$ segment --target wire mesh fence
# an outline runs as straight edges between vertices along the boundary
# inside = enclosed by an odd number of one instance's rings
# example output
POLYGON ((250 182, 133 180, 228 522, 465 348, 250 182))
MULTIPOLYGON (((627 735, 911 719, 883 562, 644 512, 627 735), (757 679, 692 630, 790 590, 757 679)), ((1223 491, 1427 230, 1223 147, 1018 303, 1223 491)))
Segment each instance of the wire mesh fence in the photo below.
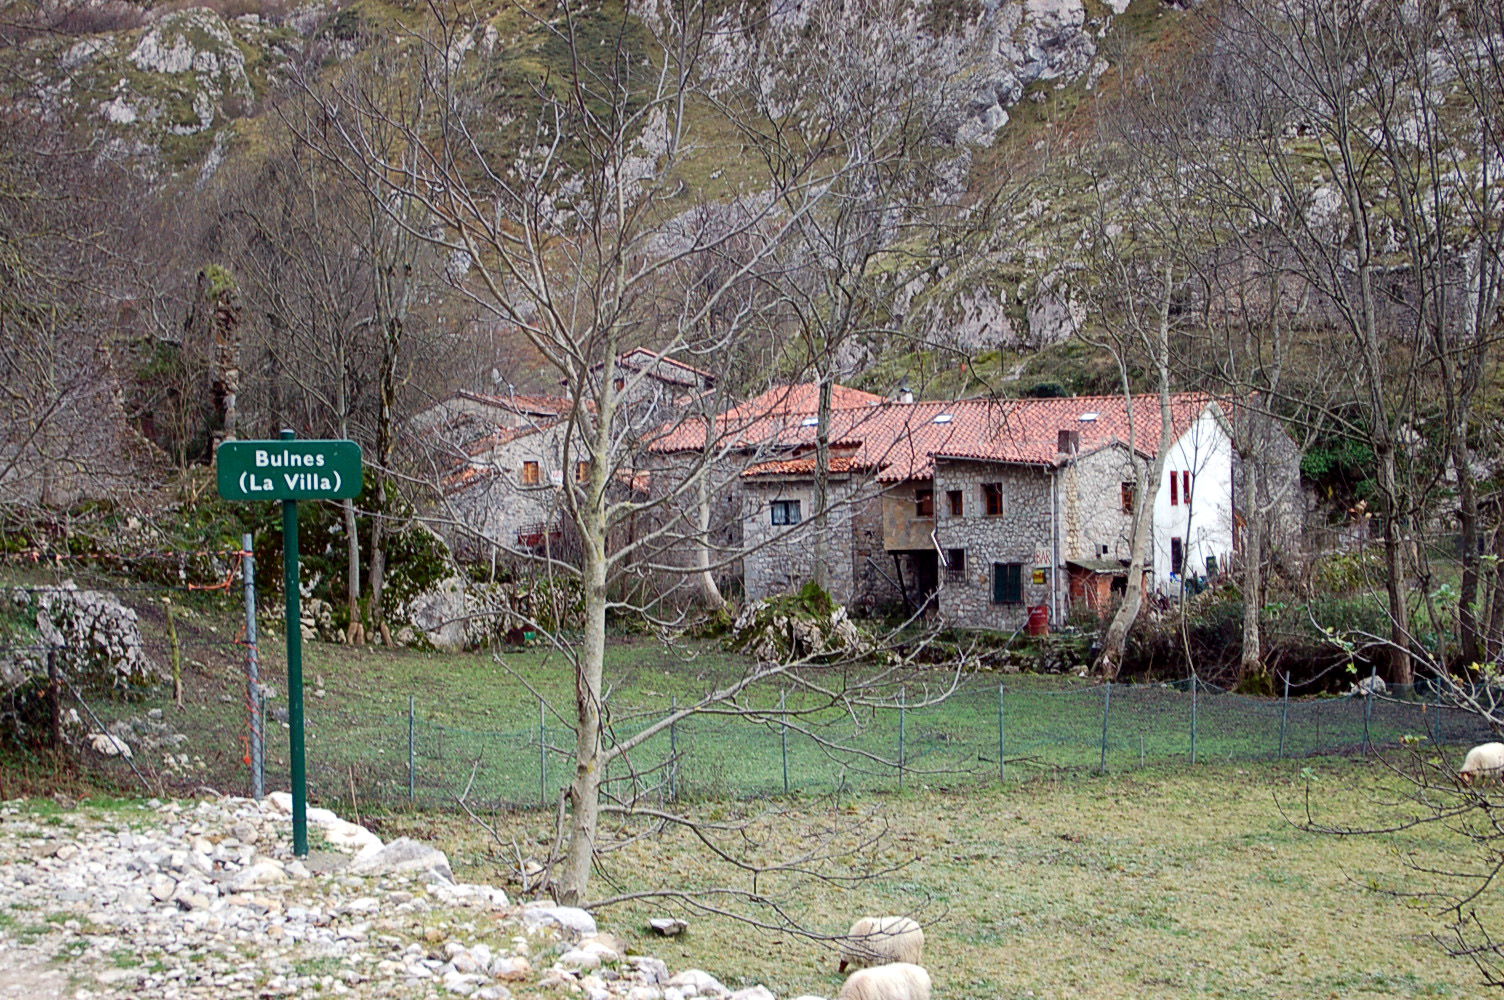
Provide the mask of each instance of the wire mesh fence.
MULTIPOLYGON (((1060 684, 1056 678, 977 676, 941 703, 912 708, 901 702, 855 714, 804 715, 769 713, 755 720, 729 715, 694 715, 662 730, 613 761, 606 772, 607 787, 618 798, 656 801, 884 792, 909 787, 960 788, 988 783, 1016 784, 1044 774, 1093 771, 1116 772, 1142 767, 1381 752, 1412 736, 1445 745, 1494 739, 1486 719, 1432 699, 1403 700, 1377 695, 1312 698, 1242 696, 1198 682, 1171 684, 1060 684)), ((471 729, 427 719, 410 705, 408 713, 362 731, 362 753, 351 756, 349 733, 309 732, 311 795, 453 809, 461 798, 472 808, 531 807, 554 805, 571 778, 575 732, 542 710, 536 719, 510 729, 471 729)), ((647 714, 614 725, 615 738, 626 741, 651 722, 647 714)))
MULTIPOLYGON (((1035 776, 1072 771, 1124 771, 1134 767, 1369 753, 1417 736, 1440 746, 1496 738, 1486 719, 1428 695, 1402 699, 1362 693, 1345 697, 1247 697, 1189 679, 1171 684, 1094 684, 1071 678, 975 674, 943 701, 916 687, 883 706, 811 712, 794 690, 776 694, 756 717, 713 712, 685 717, 614 757, 605 774, 609 793, 621 799, 672 800, 886 792, 911 787, 951 788, 1026 781, 1035 776)), ((541 703, 535 715, 495 728, 471 727, 421 711, 412 697, 404 714, 364 712, 357 706, 311 716, 307 730, 310 793, 315 797, 436 808, 552 806, 571 779, 575 732, 541 703)), ((220 744, 197 771, 171 746, 156 747, 159 758, 177 762, 181 781, 211 780, 227 790, 257 791, 267 690, 258 679, 254 588, 249 538, 240 549, 215 554, 202 578, 121 588, 104 584, 100 591, 206 592, 240 603, 228 565, 243 564, 245 626, 240 635, 179 634, 169 608, 153 633, 135 643, 174 664, 214 647, 246 670, 219 699, 197 710, 199 731, 216 733, 220 744)), ((126 733, 121 717, 140 713, 125 706, 90 704, 53 664, 61 654, 57 638, 23 632, 0 635, 0 655, 34 657, 35 695, 45 700, 54 732, 63 708, 75 701, 93 733, 126 733)), ((675 707, 670 704, 615 709, 608 737, 630 743, 675 707)), ((57 592, 57 585, 14 585, 6 589, 24 619, 39 596, 57 592)), ((155 788, 162 764, 127 763, 144 787, 155 788)))

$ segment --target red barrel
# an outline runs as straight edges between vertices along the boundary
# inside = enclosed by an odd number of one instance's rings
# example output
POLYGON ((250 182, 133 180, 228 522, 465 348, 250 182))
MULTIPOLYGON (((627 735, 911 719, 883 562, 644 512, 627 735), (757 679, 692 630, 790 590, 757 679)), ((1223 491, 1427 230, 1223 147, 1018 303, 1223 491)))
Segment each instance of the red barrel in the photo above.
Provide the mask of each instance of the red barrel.
POLYGON ((1027 635, 1038 636, 1047 634, 1049 630, 1049 610, 1046 605, 1030 606, 1026 627, 1027 635))

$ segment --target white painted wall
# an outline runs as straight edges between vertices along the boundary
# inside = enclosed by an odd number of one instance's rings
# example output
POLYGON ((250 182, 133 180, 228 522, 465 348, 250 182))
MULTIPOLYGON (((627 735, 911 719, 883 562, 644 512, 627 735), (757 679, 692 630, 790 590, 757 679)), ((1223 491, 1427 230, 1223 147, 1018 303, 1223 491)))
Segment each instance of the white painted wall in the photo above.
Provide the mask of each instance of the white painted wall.
POLYGON ((1233 548, 1234 528, 1233 445, 1214 407, 1208 407, 1170 449, 1155 498, 1152 558, 1153 586, 1160 592, 1173 596, 1179 593, 1178 581, 1171 581, 1171 539, 1177 537, 1183 540, 1185 573, 1205 576, 1207 556, 1215 556, 1220 567, 1226 567, 1233 548), (1191 502, 1180 492, 1177 504, 1171 505, 1170 477, 1179 477, 1188 470, 1191 474, 1191 502))

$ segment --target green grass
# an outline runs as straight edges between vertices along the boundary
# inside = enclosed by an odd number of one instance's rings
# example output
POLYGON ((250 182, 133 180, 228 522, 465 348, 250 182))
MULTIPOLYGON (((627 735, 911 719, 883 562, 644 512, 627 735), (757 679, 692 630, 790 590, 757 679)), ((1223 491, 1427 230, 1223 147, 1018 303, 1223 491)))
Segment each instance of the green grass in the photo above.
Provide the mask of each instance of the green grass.
MULTIPOLYGON (((1308 769, 1292 762, 1145 771, 965 792, 909 792, 835 805, 826 799, 782 803, 776 820, 755 824, 764 861, 809 849, 809 832, 856 819, 861 830, 887 825, 879 863, 910 862, 898 872, 852 887, 803 884, 765 873, 757 888, 785 902, 796 920, 824 933, 836 933, 860 913, 912 912, 928 925, 925 964, 935 979, 935 997, 1247 997, 1459 997, 1480 995, 1472 965, 1446 957, 1428 934, 1444 929, 1437 913, 1374 889, 1435 888, 1437 881, 1407 868, 1469 856, 1470 846, 1434 827, 1390 837, 1342 837, 1302 832, 1285 819, 1280 807, 1299 813, 1310 774, 1313 806, 1323 822, 1377 822, 1394 813, 1379 801, 1394 790, 1387 771, 1358 762, 1322 761, 1308 769)), ((647 918, 671 911, 671 904, 640 902, 607 908, 598 915, 605 927, 675 968, 703 967, 734 988, 762 981, 779 995, 835 994, 840 984, 829 948, 787 932, 758 931, 723 918, 693 913, 684 936, 661 940, 646 931, 647 918)), ((593 891, 603 896, 660 887, 750 886, 746 876, 712 864, 691 836, 681 831, 633 843, 603 859, 593 891)), ((426 817, 384 819, 387 834, 407 829, 443 843, 461 879, 503 882, 506 865, 487 834, 462 821, 426 817)), ((552 816, 512 812, 494 817, 503 843, 547 840, 552 816)), ((699 817, 753 816, 773 804, 719 803, 700 806, 699 817)), ((827 834, 838 858, 857 864, 856 836, 850 830, 827 834)), ((1485 920, 1504 916, 1496 898, 1480 904, 1485 920)))
MULTIPOLYGON (((408 794, 408 706, 414 707, 415 798, 419 805, 450 807, 468 784, 471 804, 529 806, 554 799, 568 777, 574 678, 568 657, 551 647, 460 655, 307 642, 304 665, 310 791, 316 802, 347 807, 363 807, 404 804, 408 794), (550 751, 539 755, 540 695, 547 699, 543 733, 550 751)), ((906 787, 951 788, 986 784, 998 780, 998 683, 1005 682, 1003 754, 1009 783, 1070 770, 1098 770, 1103 764, 1103 689, 1077 678, 982 673, 966 678, 960 691, 941 705, 898 711, 821 712, 800 721, 842 748, 834 753, 796 731, 719 716, 692 718, 650 740, 611 772, 620 778, 635 773, 638 791, 665 792, 666 762, 677 753, 672 790, 680 799, 742 797, 784 793, 786 734, 788 790, 806 794, 886 792, 898 789, 901 754, 906 787)), ((1365 740, 1362 702, 1334 699, 1294 701, 1286 718, 1278 701, 1205 694, 1196 703, 1196 762, 1278 758, 1285 727, 1284 752, 1292 757, 1324 752, 1361 753, 1365 740)), ((240 665, 230 651, 187 672, 187 704, 179 710, 162 690, 141 701, 94 704, 105 721, 161 708, 168 724, 190 736, 182 750, 205 758, 207 771, 176 777, 166 790, 188 791, 200 784, 238 793, 247 789, 247 711, 240 665)), ((665 643, 640 635, 618 635, 608 646, 609 717, 619 737, 636 732, 675 703, 684 704, 746 671, 747 660, 710 642, 665 643)), ((1104 764, 1109 772, 1192 758, 1192 704, 1188 694, 1155 684, 1114 688, 1104 764)), ((1369 721, 1369 741, 1382 744, 1409 735, 1463 738, 1412 707, 1378 705, 1369 721)), ((287 771, 287 729, 268 717, 268 787, 282 787, 287 771)), ((268 712, 286 711, 281 643, 269 638, 262 646, 263 676, 278 692, 268 712)), ((949 677, 939 670, 912 680, 904 693, 909 705, 920 702, 949 677)), ((781 692, 773 686, 751 696, 763 707, 775 706, 781 692)), ((208 620, 197 612, 179 622, 186 635, 208 620)), ((851 668, 824 678, 837 685, 868 668, 851 668)), ((791 711, 809 705, 790 692, 791 711)), ((120 781, 136 780, 117 761, 120 781)))

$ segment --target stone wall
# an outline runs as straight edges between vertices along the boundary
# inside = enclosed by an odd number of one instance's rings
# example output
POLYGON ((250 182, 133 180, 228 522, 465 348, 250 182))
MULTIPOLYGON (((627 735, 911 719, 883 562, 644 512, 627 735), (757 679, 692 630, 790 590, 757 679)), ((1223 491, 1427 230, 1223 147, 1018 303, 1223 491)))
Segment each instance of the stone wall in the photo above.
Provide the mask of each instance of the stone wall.
POLYGON ((1037 467, 940 459, 935 472, 937 538, 942 548, 965 550, 965 579, 956 579, 942 569, 939 602, 942 619, 955 626, 1011 630, 1023 626, 1030 606, 1049 603, 1053 570, 1051 566, 1051 470, 1037 467), (1019 603, 999 604, 993 602, 993 563, 1015 563, 1021 565, 1022 599, 1019 603), (1003 495, 1003 513, 997 517, 984 514, 982 483, 1001 483, 1003 495), (951 514, 945 492, 959 489, 963 495, 963 514, 959 518, 951 514), (1033 571, 1040 566, 1045 569, 1044 584, 1033 583, 1033 571))
MULTIPOLYGON (((748 499, 743 520, 743 536, 747 549, 743 559, 745 597, 751 601, 795 590, 814 577, 815 555, 813 484, 807 480, 758 477, 743 484, 748 499), (771 524, 771 505, 776 501, 798 501, 801 521, 796 525, 788 526, 771 524)), ((843 502, 850 493, 851 480, 832 477, 829 488, 831 508, 828 518, 828 588, 833 598, 847 604, 853 592, 851 506, 843 502)))
MULTIPOLYGON (((746 499, 742 534, 746 550, 743 559, 745 597, 750 601, 798 589, 814 577, 815 555, 814 525, 809 517, 813 509, 813 482, 803 478, 776 479, 761 477, 743 482, 746 499), (799 500, 803 521, 793 528, 772 525, 770 506, 774 500, 799 500)), ((902 603, 902 596, 885 564, 889 558, 883 547, 881 498, 867 478, 833 476, 829 485, 828 588, 833 598, 861 615, 902 603)))
MULTIPOLYGON (((647 473, 646 491, 657 503, 648 513, 655 528, 664 528, 663 535, 643 548, 636 559, 662 567, 689 568, 700 564, 701 555, 710 564, 712 577, 724 597, 741 587, 744 519, 751 504, 738 477, 745 463, 725 457, 714 461, 705 469, 705 457, 696 451, 665 454, 640 455, 641 470, 647 473), (697 537, 702 490, 693 484, 683 486, 692 475, 704 480, 703 496, 708 508, 708 522, 703 552, 697 537)), ((684 590, 686 574, 667 569, 659 574, 662 585, 684 590)))
POLYGON ((1135 481, 1134 464, 1145 470, 1148 464, 1141 459, 1132 460, 1126 448, 1110 446, 1083 456, 1065 465, 1059 472, 1059 507, 1061 522, 1061 560, 1130 559, 1133 514, 1123 508, 1123 484, 1135 481))
POLYGON ((566 478, 563 453, 564 426, 558 425, 512 440, 474 458, 473 463, 479 474, 472 484, 447 495, 439 515, 458 524, 438 526, 451 548, 463 557, 487 555, 485 543, 470 536, 479 533, 486 541, 510 550, 518 546, 517 531, 531 525, 557 523, 562 507, 560 488, 566 478), (538 461, 541 479, 537 485, 522 484, 522 469, 524 461, 538 461))

